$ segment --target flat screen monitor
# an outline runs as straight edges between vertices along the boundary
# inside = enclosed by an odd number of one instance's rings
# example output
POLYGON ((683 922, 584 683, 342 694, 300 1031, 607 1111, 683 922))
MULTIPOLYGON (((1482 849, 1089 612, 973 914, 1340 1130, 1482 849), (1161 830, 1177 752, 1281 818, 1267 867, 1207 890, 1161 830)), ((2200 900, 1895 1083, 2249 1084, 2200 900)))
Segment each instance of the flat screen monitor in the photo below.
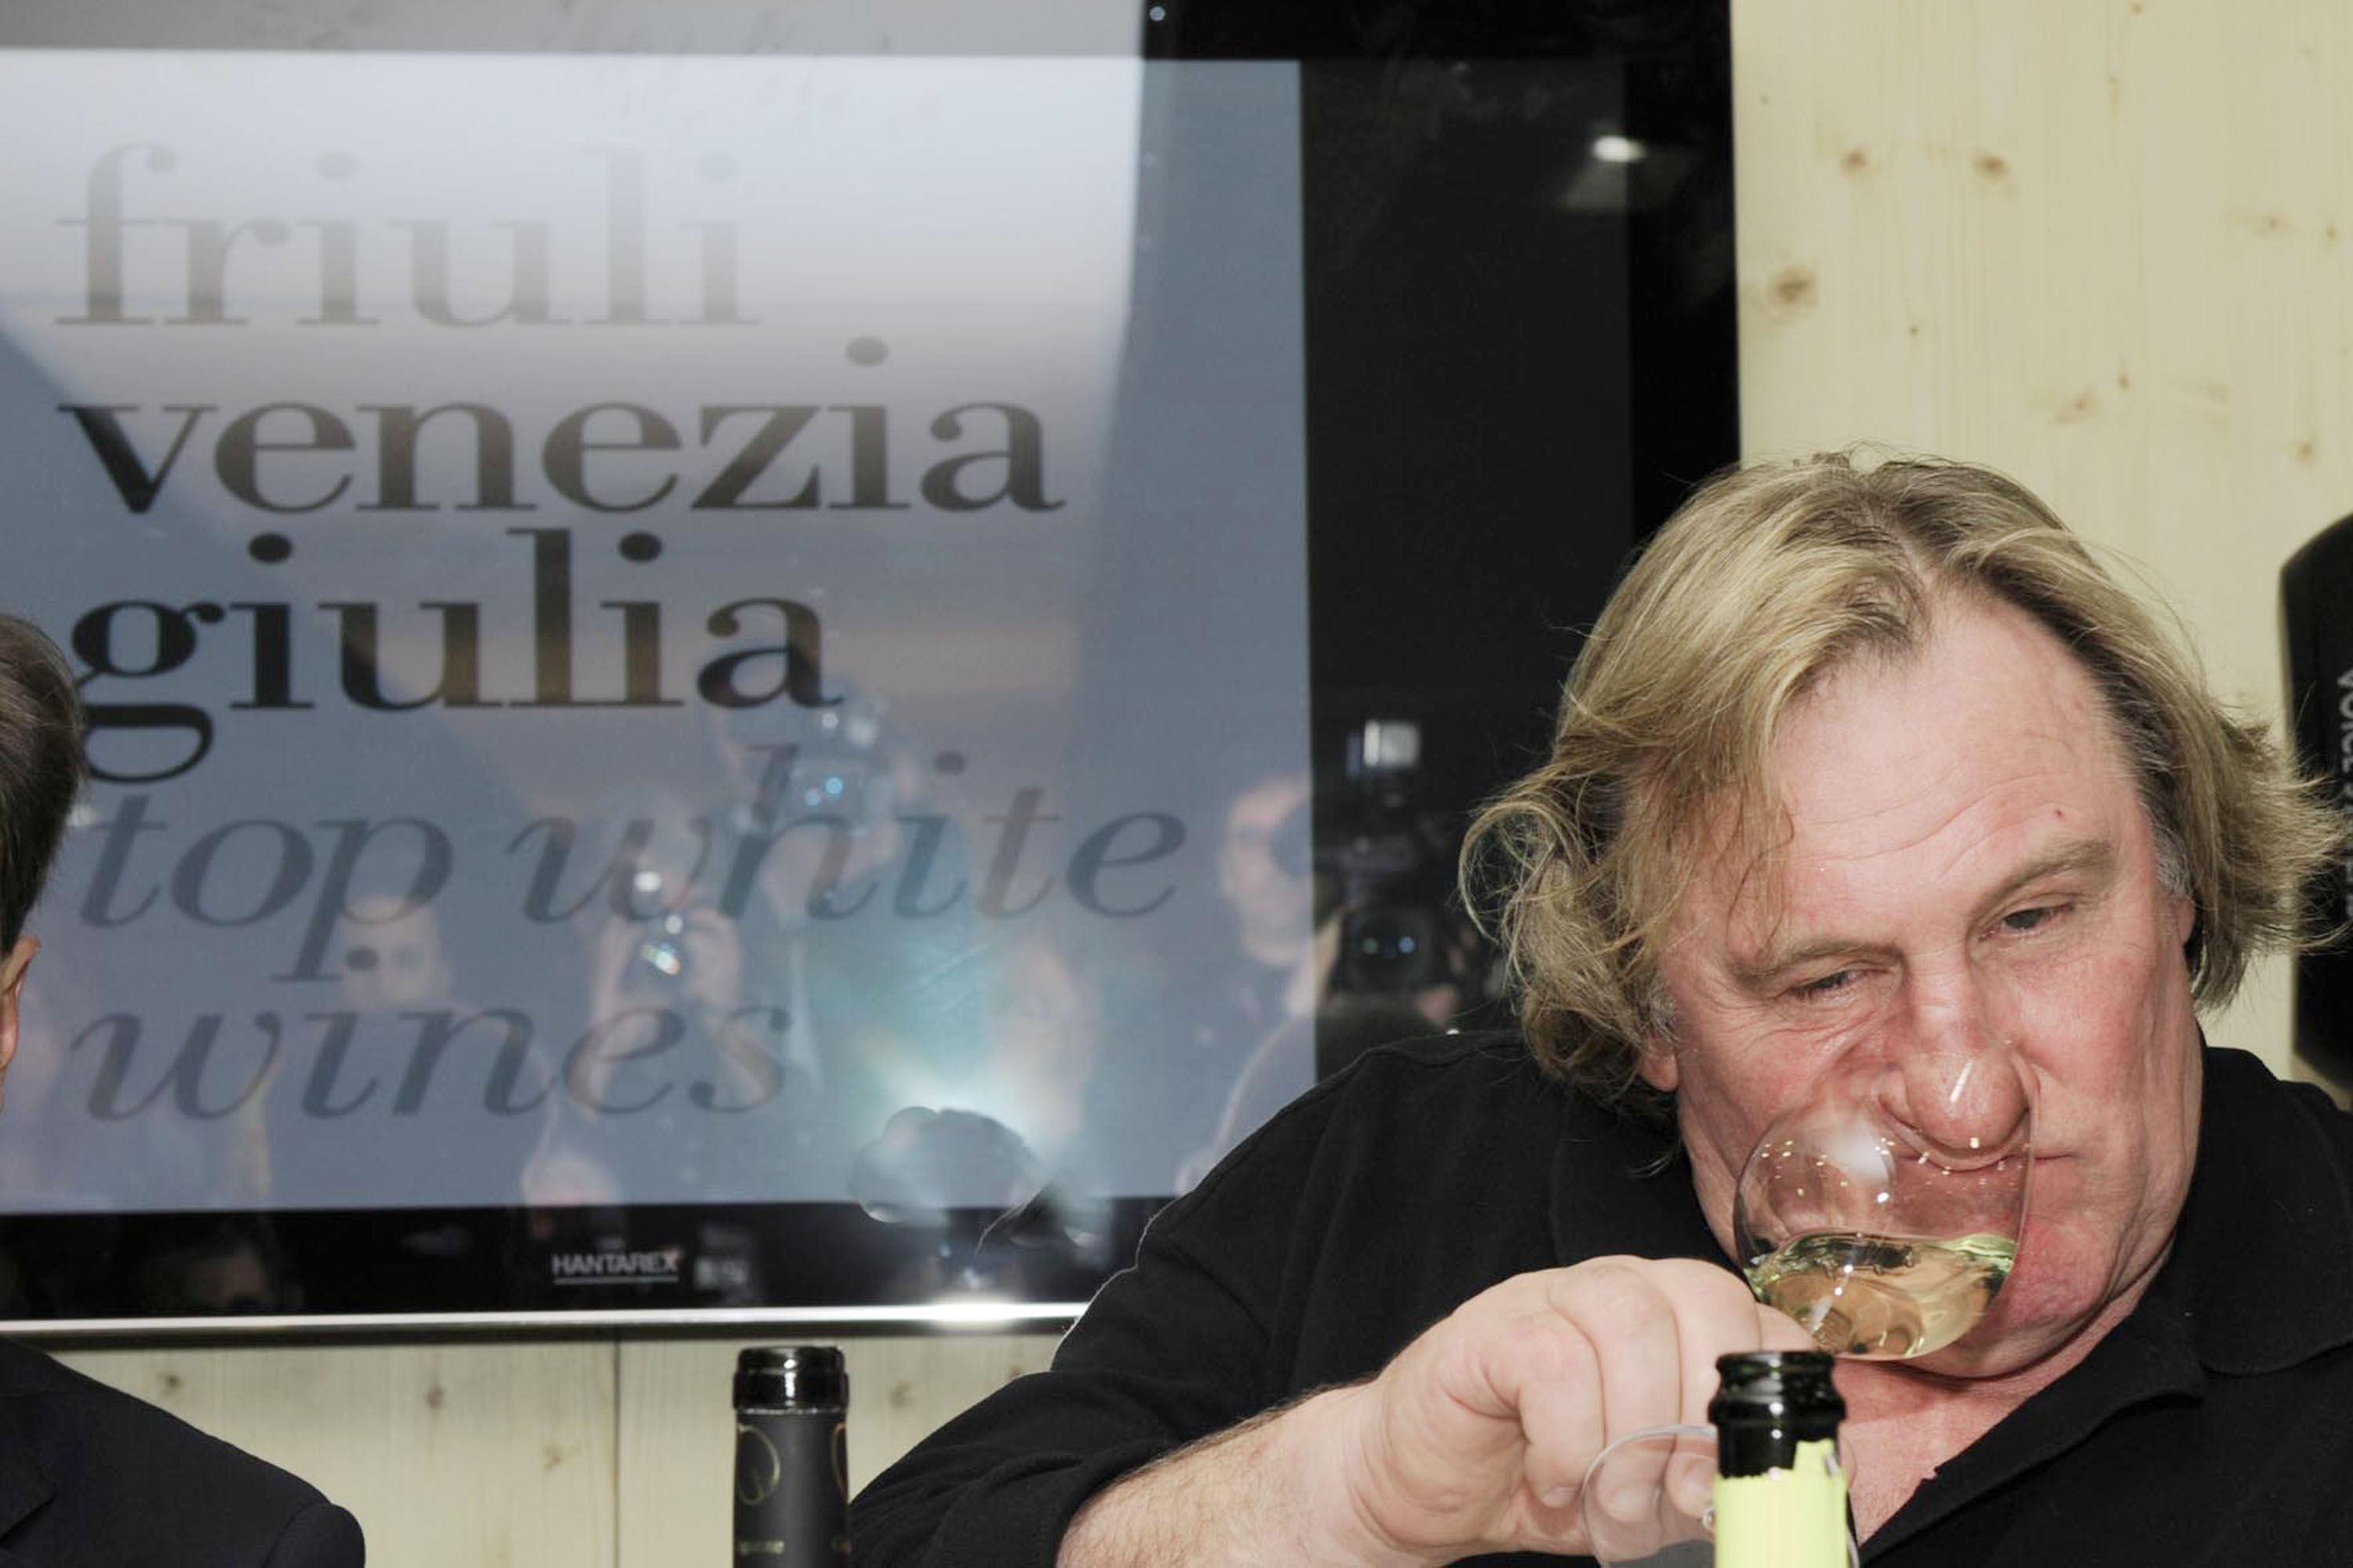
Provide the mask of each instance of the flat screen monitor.
POLYGON ((1465 812, 1539 751, 1567 662, 1630 549, 1736 444, 1728 68, 1723 5, 1345 7, 1065 2, 976 19, 950 5, 485 15, 396 5, 339 21, 323 7, 26 4, 0 21, 0 454, 10 609, 47 629, 79 675, 91 777, 45 900, 0 1136, 0 1316, 41 1330, 1016 1320, 1066 1316, 1124 1258, 1147 1218, 1282 1105, 1381 1040, 1507 1020, 1490 957, 1448 894, 1465 812))

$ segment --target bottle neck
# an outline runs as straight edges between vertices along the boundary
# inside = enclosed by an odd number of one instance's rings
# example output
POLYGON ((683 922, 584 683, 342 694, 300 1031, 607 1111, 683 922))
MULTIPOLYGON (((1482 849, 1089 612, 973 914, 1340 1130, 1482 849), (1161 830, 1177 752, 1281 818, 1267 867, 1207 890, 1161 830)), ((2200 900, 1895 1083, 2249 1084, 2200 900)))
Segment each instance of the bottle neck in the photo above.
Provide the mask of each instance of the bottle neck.
POLYGON ((1831 1375, 1832 1359, 1820 1351, 1760 1351, 1725 1355, 1717 1360, 1720 1386, 1707 1411, 1718 1435, 1719 1473, 1728 1477, 1754 1476, 1794 1467, 1801 1443, 1834 1444, 1845 1409, 1831 1375))
POLYGON ((1839 1422, 1834 1414, 1809 1414, 1776 1420, 1768 1418, 1754 1422, 1736 1420, 1719 1422, 1718 1432, 1718 1471, 1727 1477, 1748 1477, 1793 1468, 1800 1444, 1811 1441, 1835 1442, 1839 1422))

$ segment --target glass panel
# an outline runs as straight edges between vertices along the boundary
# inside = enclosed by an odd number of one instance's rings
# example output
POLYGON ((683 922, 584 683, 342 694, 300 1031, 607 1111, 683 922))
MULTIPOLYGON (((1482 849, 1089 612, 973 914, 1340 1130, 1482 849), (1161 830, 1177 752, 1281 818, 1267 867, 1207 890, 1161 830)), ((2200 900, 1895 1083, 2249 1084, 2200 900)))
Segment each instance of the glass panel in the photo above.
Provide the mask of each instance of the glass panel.
MULTIPOLYGON (((909 1181, 934 1202, 997 1203, 1030 1171, 1071 1164, 1099 1196, 1167 1192, 1181 1159, 1209 1141, 1224 1086, 1201 1041, 1230 1033, 1187 963, 1219 926, 1219 839, 1240 768, 1305 779, 1307 718, 1295 72, 1274 63, 1200 64, 1185 95, 1153 92, 1137 60, 621 59, 147 53, 8 55, 5 403, 8 471, 42 497, 42 568, 19 597, 83 662, 100 781, 66 853, 49 918, 69 917, 30 1010, 12 1207, 329 1207, 840 1200, 862 1150, 879 1191, 909 1181), (1223 143, 1214 210, 1137 209, 1143 127, 1223 143), (900 1112, 910 1167, 880 1138, 900 1112)), ((1304 946, 1308 908, 1257 912, 1270 941, 1304 946)), ((1295 1093, 1313 1066, 1305 1048, 1277 1075, 1295 1093)))

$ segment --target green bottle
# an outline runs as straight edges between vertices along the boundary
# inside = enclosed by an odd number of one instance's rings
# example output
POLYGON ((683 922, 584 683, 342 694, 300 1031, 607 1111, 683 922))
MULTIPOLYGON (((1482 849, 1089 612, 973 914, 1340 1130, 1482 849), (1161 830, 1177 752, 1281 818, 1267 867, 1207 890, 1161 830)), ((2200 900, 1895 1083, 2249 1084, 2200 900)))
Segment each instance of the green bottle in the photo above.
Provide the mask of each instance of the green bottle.
POLYGON ((1831 1381, 1832 1357, 1820 1351, 1763 1351, 1718 1358, 1719 1389, 1708 1410, 1717 1434, 1717 1474, 1714 1491, 1713 1521, 1717 1568, 1845 1568, 1849 1563, 1846 1479, 1837 1461, 1835 1439, 1846 1409, 1831 1381))

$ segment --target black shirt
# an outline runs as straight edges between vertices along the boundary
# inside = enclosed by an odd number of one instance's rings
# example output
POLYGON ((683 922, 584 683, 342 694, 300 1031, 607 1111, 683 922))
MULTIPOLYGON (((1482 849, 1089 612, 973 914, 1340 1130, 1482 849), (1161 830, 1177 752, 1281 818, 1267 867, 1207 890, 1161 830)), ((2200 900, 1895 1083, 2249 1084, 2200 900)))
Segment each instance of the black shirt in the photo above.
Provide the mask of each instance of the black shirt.
MULTIPOLYGON (((1087 1496, 1162 1453, 1315 1388, 1362 1379, 1461 1300, 1514 1274, 1612 1254, 1723 1259, 1663 1135, 1606 1114, 1542 1075, 1519 1043, 1488 1035, 1382 1050, 1297 1102, 1152 1224, 1134 1266, 1106 1284, 1044 1372, 1017 1382, 951 1422, 868 1487, 852 1507, 856 1561, 875 1566, 1051 1565, 1062 1530, 1087 1496)), ((1892 1568, 2353 1563, 2353 1120, 2312 1087, 2283 1085, 2244 1053, 2208 1050, 2201 1146, 2172 1253, 2137 1309, 2069 1372, 2031 1398, 1931 1478, 1863 1546, 1864 1562, 1892 1568)), ((1522 1553, 1481 1562, 1561 1562, 1522 1553)))

